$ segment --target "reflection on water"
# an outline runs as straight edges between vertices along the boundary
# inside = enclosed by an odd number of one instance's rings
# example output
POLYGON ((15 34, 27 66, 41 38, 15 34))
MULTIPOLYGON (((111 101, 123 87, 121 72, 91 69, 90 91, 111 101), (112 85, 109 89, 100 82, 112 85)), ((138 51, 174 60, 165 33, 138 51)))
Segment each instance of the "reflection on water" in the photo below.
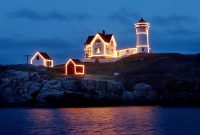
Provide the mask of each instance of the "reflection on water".
POLYGON ((0 134, 11 135, 16 135, 20 134, 27 135, 55 135, 76 134, 80 135, 97 134, 116 135, 114 134, 147 135, 180 134, 200 134, 200 108, 172 108, 150 107, 106 107, 104 108, 72 108, 50 109, 0 109, 0 134))
POLYGON ((60 109, 59 111, 61 115, 68 124, 67 129, 66 127, 66 132, 73 134, 77 133, 80 134, 84 133, 89 134, 99 133, 106 134, 117 134, 122 133, 126 134, 131 133, 148 133, 149 135, 153 134, 152 126, 154 122, 154 119, 152 114, 152 110, 148 109, 148 107, 131 107, 128 109, 125 107, 122 107, 118 108, 87 108, 81 109, 83 108, 75 109, 60 109))

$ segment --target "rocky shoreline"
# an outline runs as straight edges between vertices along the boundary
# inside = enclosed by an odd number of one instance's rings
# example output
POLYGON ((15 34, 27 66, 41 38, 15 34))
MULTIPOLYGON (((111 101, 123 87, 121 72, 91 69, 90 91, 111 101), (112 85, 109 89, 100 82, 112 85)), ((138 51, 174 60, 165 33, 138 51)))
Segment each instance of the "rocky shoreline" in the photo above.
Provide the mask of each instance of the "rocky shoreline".
MULTIPOLYGON (((20 105, 47 106, 72 106, 77 105, 75 106, 93 105, 97 104, 102 105, 108 102, 109 103, 115 105, 114 100, 118 104, 124 100, 128 100, 131 98, 129 92, 125 91, 121 82, 113 80, 105 79, 100 79, 84 77, 72 77, 52 78, 47 74, 43 71, 29 72, 25 71, 5 70, 1 75, 0 84, 0 105, 12 105, 16 106, 20 105)), ((149 85, 142 84, 138 84, 142 86, 136 86, 136 89, 140 90, 141 89, 148 91, 152 89, 149 85)), ((148 94, 146 93, 135 93, 140 95, 143 94, 148 94)))
MULTIPOLYGON (((0 106, 3 107, 11 106, 46 107, 73 107, 96 106, 109 106, 132 105, 200 105, 200 87, 199 66, 199 62, 198 60, 195 68, 190 62, 191 67, 187 66, 188 70, 185 74, 174 74, 170 72, 166 72, 164 75, 159 70, 151 68, 151 64, 154 66, 154 62, 149 64, 146 66, 151 69, 152 73, 148 75, 148 70, 144 70, 144 73, 139 71, 136 73, 120 73, 120 76, 112 78, 101 78, 94 75, 92 76, 73 76, 69 77, 65 76, 55 76, 55 72, 53 69, 49 69, 42 67, 37 67, 30 65, 22 65, 0 66, 0 106), (191 76, 187 74, 189 72, 194 73, 191 76), (165 77, 165 80, 160 80, 165 77)), ((175 63, 173 73, 177 68, 177 72, 181 70, 175 63)), ((180 66, 181 66, 180 61, 178 61, 180 66)), ((161 65, 157 64, 158 68, 161 65)))

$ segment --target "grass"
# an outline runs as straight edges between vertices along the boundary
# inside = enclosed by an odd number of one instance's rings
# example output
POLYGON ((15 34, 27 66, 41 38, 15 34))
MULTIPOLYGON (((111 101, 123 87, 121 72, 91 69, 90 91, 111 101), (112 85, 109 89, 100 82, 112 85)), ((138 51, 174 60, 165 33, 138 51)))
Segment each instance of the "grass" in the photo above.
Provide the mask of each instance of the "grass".
MULTIPOLYGON (((168 71, 164 66, 168 67, 169 69, 172 68, 172 69, 179 65, 190 62, 195 60, 196 55, 186 55, 174 53, 154 53, 152 54, 135 54, 121 59, 116 62, 106 63, 97 63, 85 62, 84 64, 85 66, 86 76, 90 77, 105 78, 115 78, 114 73, 134 73, 146 72, 147 73, 152 71, 161 72, 160 68, 161 69, 163 69, 163 72, 168 71)), ((65 68, 64 64, 60 64, 62 65, 58 65, 54 66, 55 76, 63 76, 64 72, 65 72, 65 68)))

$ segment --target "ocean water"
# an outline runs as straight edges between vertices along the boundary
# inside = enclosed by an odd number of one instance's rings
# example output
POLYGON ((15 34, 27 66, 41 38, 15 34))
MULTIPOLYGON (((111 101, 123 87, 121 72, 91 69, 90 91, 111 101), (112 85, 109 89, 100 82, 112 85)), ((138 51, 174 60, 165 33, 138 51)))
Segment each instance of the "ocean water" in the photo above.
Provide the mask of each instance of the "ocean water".
POLYGON ((60 108, 56 109, 48 108, 43 109, 41 108, 0 108, 0 135, 99 135, 97 134, 104 135, 200 135, 200 108, 184 107, 149 107, 142 106, 144 107, 135 106, 137 107, 110 107, 88 108, 60 108))

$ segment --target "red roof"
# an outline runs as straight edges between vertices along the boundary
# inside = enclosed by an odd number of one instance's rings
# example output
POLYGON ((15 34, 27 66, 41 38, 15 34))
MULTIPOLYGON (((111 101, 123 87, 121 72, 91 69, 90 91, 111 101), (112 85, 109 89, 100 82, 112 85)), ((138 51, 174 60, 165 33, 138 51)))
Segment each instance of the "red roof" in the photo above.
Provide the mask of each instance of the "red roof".
POLYGON ((105 35, 107 34, 98 33, 102 38, 105 42, 110 42, 113 34, 109 34, 105 35))
POLYGON ((94 37, 95 36, 88 36, 88 37, 85 44, 90 44, 92 41, 94 37))
MULTIPOLYGON (((110 42, 112 38, 113 34, 106 34, 98 33, 105 42, 110 42)), ((92 36, 88 36, 87 40, 86 40, 85 44, 90 44, 94 38, 95 37, 93 34, 92 36)))
POLYGON ((47 53, 43 52, 39 52, 42 56, 43 57, 47 60, 52 60, 52 59, 47 53))

